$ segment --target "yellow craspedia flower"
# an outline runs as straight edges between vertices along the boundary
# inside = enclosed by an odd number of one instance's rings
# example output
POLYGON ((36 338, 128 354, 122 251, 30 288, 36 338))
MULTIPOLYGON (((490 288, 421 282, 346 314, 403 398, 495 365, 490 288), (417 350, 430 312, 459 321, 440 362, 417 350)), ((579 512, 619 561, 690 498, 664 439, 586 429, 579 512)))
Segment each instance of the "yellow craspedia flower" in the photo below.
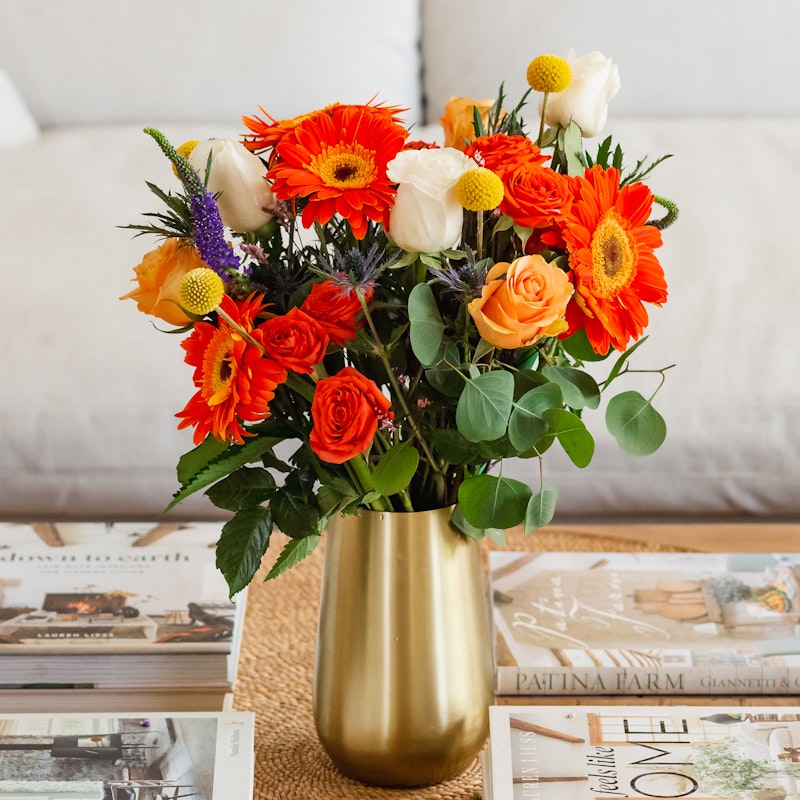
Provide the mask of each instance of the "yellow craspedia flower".
POLYGON ((183 278, 179 290, 178 298, 181 306, 185 311, 198 316, 203 316, 216 308, 224 297, 224 284, 219 275, 211 269, 203 267, 190 270, 183 278))
POLYGON ((469 211, 486 211, 493 210, 499 206, 503 199, 504 193, 504 188, 501 178, 490 170, 482 167, 477 167, 462 174, 455 186, 456 197, 460 205, 469 211))
MULTIPOLYGON (((200 141, 197 140, 190 140, 185 142, 178 147, 176 149, 178 153, 188 160, 192 152, 200 141)), ((177 170, 173 164, 172 169, 176 176, 178 175, 177 170)))
POLYGON ((529 84, 535 91, 546 93, 561 92, 569 86, 572 78, 571 68, 564 58, 553 55, 540 55, 529 64, 526 77, 529 84))

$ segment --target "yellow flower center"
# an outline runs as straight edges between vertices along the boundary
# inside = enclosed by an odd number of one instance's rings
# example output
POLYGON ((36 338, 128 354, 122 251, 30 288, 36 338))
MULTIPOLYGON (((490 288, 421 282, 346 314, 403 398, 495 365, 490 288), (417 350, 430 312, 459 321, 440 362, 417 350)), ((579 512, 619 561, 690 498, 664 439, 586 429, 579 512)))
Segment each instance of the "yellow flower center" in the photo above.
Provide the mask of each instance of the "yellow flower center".
POLYGON ((615 210, 611 209, 606 212, 593 233, 590 246, 592 255, 594 292, 599 296, 606 298, 612 298, 618 295, 620 291, 631 283, 636 274, 637 258, 636 246, 621 223, 621 219, 615 210))
POLYGON ((178 297, 181 307, 190 314, 202 316, 210 312, 218 306, 224 295, 224 283, 218 274, 212 270, 204 267, 199 267, 189 271, 182 279, 179 289, 178 297))
POLYGON ((560 92, 568 87, 572 78, 571 68, 566 60, 558 56, 552 55, 540 55, 529 64, 526 77, 529 84, 535 91, 547 93, 560 92))
POLYGON ((468 171, 461 175, 455 187, 456 198, 461 206, 470 211, 486 211, 496 209, 503 200, 504 188, 502 180, 493 171, 480 167, 468 171))
POLYGON ((350 145, 340 144, 326 147, 321 153, 314 157, 309 166, 310 171, 319 176, 326 185, 338 188, 363 188, 369 186, 377 176, 374 159, 375 153, 359 144, 355 143, 350 145))
POLYGON ((204 355, 202 396, 210 407, 221 404, 230 396, 231 386, 236 370, 236 362, 231 353, 238 338, 232 330, 220 329, 209 344, 204 355))

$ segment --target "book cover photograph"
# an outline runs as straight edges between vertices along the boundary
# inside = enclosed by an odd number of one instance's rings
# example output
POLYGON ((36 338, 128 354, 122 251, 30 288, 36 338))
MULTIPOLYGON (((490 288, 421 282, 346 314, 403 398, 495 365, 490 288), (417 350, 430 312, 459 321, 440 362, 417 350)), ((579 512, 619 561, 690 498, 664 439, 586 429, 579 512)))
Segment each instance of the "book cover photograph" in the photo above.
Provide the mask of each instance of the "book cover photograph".
POLYGON ((15 800, 32 797, 80 800, 143 800, 147 798, 172 799, 190 797, 194 800, 251 800, 253 792, 254 766, 254 716, 252 712, 218 712, 128 715, 98 714, 7 714, 0 711, 0 797, 15 800))
POLYGON ((495 640, 496 691, 498 695, 780 695, 800 693, 800 554, 593 553, 519 553, 494 550, 490 554, 490 589, 495 640))
POLYGON ((609 706, 567 707, 494 706, 490 710, 490 746, 484 754, 485 800, 609 800, 613 798, 664 798, 780 800, 800 797, 800 716, 792 709, 773 706, 753 708, 744 713, 742 708, 669 706, 609 706))
POLYGON ((102 651, 116 649, 135 650, 159 645, 202 644, 208 650, 229 650, 237 618, 237 605, 228 599, 226 583, 216 568, 213 548, 181 545, 166 539, 146 547, 131 546, 117 536, 98 536, 91 525, 82 526, 87 534, 72 544, 49 546, 40 539, 16 537, 17 544, 6 544, 16 526, 3 525, 0 535, 0 603, 0 655, 23 649, 55 647, 61 650, 102 651))

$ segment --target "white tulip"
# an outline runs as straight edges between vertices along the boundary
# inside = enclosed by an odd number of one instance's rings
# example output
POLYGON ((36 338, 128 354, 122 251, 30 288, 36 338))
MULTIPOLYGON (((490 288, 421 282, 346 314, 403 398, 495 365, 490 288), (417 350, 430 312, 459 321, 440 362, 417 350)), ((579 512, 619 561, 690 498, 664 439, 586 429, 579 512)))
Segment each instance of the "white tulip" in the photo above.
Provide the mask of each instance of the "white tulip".
POLYGON ((477 165, 473 160, 455 148, 440 148, 401 151, 386 167, 389 180, 399 185, 389 219, 389 235, 400 248, 409 252, 437 252, 455 246, 461 234, 463 219, 463 209, 456 198, 455 186, 462 174, 477 165))
MULTIPOLYGON (((567 60, 571 68, 572 78, 570 85, 561 92, 549 94, 545 114, 545 121, 547 125, 567 127, 572 120, 578 125, 584 138, 595 137, 606 124, 608 103, 621 87, 618 68, 611 58, 606 58, 602 53, 595 51, 579 58, 575 58, 575 52, 570 50, 567 60)), ((542 102, 540 101, 539 110, 541 115, 542 102)))
POLYGON ((239 142, 227 139, 210 139, 197 144, 189 156, 190 164, 204 180, 210 153, 211 162, 207 187, 212 194, 220 193, 217 202, 223 224, 237 232, 243 233, 256 230, 273 217, 263 209, 276 203, 266 176, 266 168, 259 158, 248 150, 239 142))

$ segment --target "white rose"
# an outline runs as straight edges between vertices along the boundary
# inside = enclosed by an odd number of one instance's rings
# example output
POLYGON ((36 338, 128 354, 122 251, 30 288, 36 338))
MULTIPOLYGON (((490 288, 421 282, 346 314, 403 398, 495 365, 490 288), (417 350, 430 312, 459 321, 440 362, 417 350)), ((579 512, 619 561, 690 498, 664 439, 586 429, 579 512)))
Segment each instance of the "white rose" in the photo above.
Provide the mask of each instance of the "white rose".
POLYGON ((213 194, 220 193, 217 201, 223 224, 238 232, 252 232, 271 219, 272 215, 263 210, 276 202, 265 176, 266 168, 258 157, 249 151, 239 142, 226 139, 211 139, 197 144, 190 154, 189 161, 201 178, 205 178, 208 159, 211 152, 211 163, 207 188, 213 194))
POLYGON ((401 249, 411 252, 436 252, 455 246, 461 234, 463 219, 463 209, 455 197, 455 185, 462 174, 476 165, 474 161, 455 148, 446 147, 437 149, 405 150, 400 152, 386 167, 390 181, 399 184, 389 218, 389 235, 401 249))
MULTIPOLYGON (((545 119, 547 125, 567 127, 572 120, 578 125, 584 138, 595 137, 604 127, 607 117, 607 107, 611 99, 618 91, 621 86, 617 64, 596 50, 579 58, 575 58, 575 52, 570 50, 567 60, 571 68, 572 78, 570 85, 564 91, 548 95, 545 119)), ((540 99, 539 110, 541 115, 542 102, 540 99)))

